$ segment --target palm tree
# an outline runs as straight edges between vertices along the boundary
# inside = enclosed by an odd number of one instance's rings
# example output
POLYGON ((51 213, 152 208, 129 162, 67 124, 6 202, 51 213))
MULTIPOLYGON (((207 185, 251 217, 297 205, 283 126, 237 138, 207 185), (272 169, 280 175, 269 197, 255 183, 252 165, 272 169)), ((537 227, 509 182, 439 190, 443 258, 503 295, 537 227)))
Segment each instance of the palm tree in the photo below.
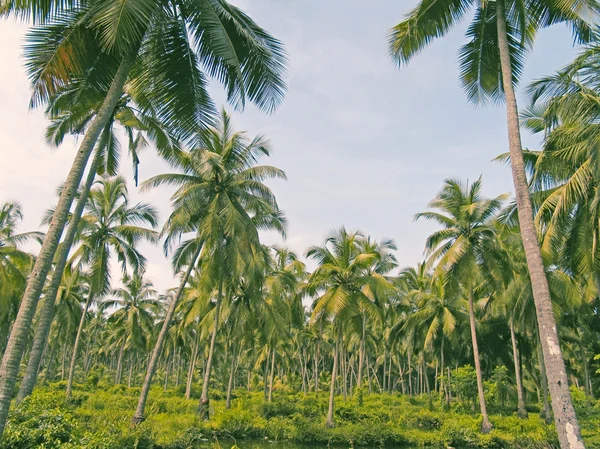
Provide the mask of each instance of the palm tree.
POLYGON ((16 228, 23 217, 20 204, 13 202, 5 202, 0 208, 0 329, 0 354, 3 353, 9 331, 19 305, 19 300, 25 285, 27 275, 33 262, 33 256, 19 248, 22 244, 34 239, 41 242, 43 234, 38 232, 18 233, 16 228))
POLYGON ((571 25, 576 42, 586 42, 593 39, 593 28, 586 19, 596 19, 599 8, 595 0, 578 1, 534 0, 515 2, 508 0, 498 0, 483 2, 422 0, 390 33, 389 39, 392 56, 399 63, 405 63, 436 38, 443 36, 463 17, 471 10, 475 8, 475 16, 467 32, 468 42, 461 48, 460 55, 461 80, 469 99, 475 102, 505 99, 507 106, 508 137, 512 171, 518 209, 519 220, 529 272, 532 282, 540 333, 551 392, 559 440, 562 448, 584 445, 568 388, 568 381, 552 310, 551 298, 539 246, 523 157, 515 88, 521 74, 525 56, 531 47, 537 30, 561 22, 571 25))
POLYGON ((333 426, 335 382, 340 356, 343 325, 353 316, 365 314, 372 320, 380 319, 380 310, 374 302, 373 292, 384 292, 393 289, 392 284, 379 274, 370 269, 380 256, 375 252, 362 252, 359 243, 364 237, 360 232, 349 233, 342 227, 327 237, 323 246, 312 246, 307 253, 307 257, 314 259, 319 265, 310 276, 305 287, 309 294, 318 296, 314 303, 312 315, 313 324, 323 319, 333 321, 334 343, 333 363, 327 421, 327 426, 333 426))
POLYGON ((71 397, 78 352, 87 312, 95 297, 103 296, 109 291, 111 277, 109 265, 112 252, 116 254, 124 273, 128 264, 135 270, 144 270, 145 258, 136 250, 136 245, 143 239, 156 242, 156 232, 137 225, 148 224, 155 228, 157 221, 156 211, 150 205, 142 203, 130 206, 125 180, 121 177, 100 179, 97 187, 92 189, 86 207, 86 213, 82 216, 80 236, 82 243, 73 256, 83 264, 89 266, 90 290, 83 309, 83 313, 73 348, 66 391, 67 398, 71 397))
POLYGON ((415 219, 424 218, 433 220, 444 227, 428 237, 426 244, 430 264, 437 262, 436 272, 448 271, 447 277, 458 283, 468 302, 468 309, 474 360, 476 370, 480 408, 483 417, 482 432, 487 434, 492 427, 487 414, 479 356, 474 305, 476 291, 479 281, 479 265, 485 260, 484 249, 485 240, 497 238, 492 221, 506 196, 502 195, 490 200, 481 196, 481 178, 470 185, 457 180, 449 179, 445 181, 444 186, 436 198, 429 203, 429 207, 441 212, 424 212, 416 215, 415 219))
POLYGON ((124 287, 118 289, 113 292, 114 298, 102 301, 102 309, 117 308, 109 315, 108 324, 112 324, 116 337, 115 342, 118 346, 119 352, 115 383, 120 383, 121 379, 124 354, 129 351, 131 358, 136 351, 144 351, 149 338, 152 334, 154 319, 158 311, 159 304, 156 298, 156 292, 152 287, 152 283, 144 279, 141 273, 135 272, 132 276, 125 274, 123 278, 124 287))
POLYGON ((270 113, 281 102, 285 89, 283 79, 285 56, 282 45, 239 9, 222 0, 204 0, 190 5, 184 0, 173 0, 159 8, 158 3, 141 0, 129 2, 121 9, 109 0, 77 4, 34 0, 30 2, 7 1, 0 7, 0 15, 34 16, 38 23, 44 24, 31 39, 32 55, 29 66, 33 76, 34 104, 46 101, 64 86, 78 79, 93 79, 100 82, 105 97, 91 121, 68 176, 44 243, 32 271, 0 370, 0 438, 3 432, 20 361, 25 348, 27 332, 31 324, 37 303, 68 217, 68 213, 85 168, 96 142, 110 120, 128 79, 146 100, 145 104, 158 104, 161 117, 179 129, 183 138, 191 136, 200 126, 209 122, 212 109, 204 74, 200 71, 199 63, 225 84, 229 102, 243 108, 246 98, 270 113))
MULTIPOLYGON (((223 297, 228 298, 236 284, 236 275, 242 272, 248 273, 253 256, 261 251, 258 230, 276 230, 284 235, 285 221, 273 194, 263 181, 272 178, 285 178, 285 174, 275 167, 255 165, 260 156, 269 156, 268 143, 264 137, 258 136, 249 141, 243 133, 233 131, 228 114, 223 109, 219 125, 200 132, 199 137, 202 146, 184 155, 178 163, 184 173, 163 174, 154 177, 142 184, 145 189, 167 184, 179 187, 173 197, 173 212, 167 222, 165 230, 170 236, 167 245, 178 239, 185 233, 194 232, 196 237, 183 243, 175 253, 175 265, 181 265, 178 261, 184 260, 189 269, 183 277, 174 302, 171 306, 174 310, 189 276, 198 259, 201 266, 198 282, 202 285, 203 296, 214 301, 214 320, 208 357, 204 374, 203 388, 198 411, 203 418, 208 416, 208 389, 223 297)), ((142 422, 147 393, 155 367, 149 364, 144 386, 133 422, 142 422)), ((170 327, 170 317, 165 319, 161 333, 170 327)), ((158 356, 162 343, 159 336, 154 352, 158 356)))

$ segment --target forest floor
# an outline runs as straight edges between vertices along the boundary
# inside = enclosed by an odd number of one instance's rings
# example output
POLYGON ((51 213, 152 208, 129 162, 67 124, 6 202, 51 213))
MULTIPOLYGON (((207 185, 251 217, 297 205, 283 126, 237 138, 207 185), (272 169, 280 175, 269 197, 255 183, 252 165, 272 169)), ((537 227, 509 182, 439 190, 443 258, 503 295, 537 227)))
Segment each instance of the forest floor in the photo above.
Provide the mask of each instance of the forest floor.
MULTIPOLYGON (((539 415, 539 408, 532 406, 527 420, 519 419, 513 410, 490 406, 494 430, 486 436, 479 433, 481 418, 466 405, 456 401, 449 410, 444 410, 438 396, 434 397, 430 408, 427 396, 409 397, 398 394, 371 394, 357 395, 344 401, 343 397, 336 397, 335 426, 329 429, 324 423, 328 397, 326 392, 306 394, 276 391, 272 403, 265 401, 262 393, 236 390, 231 410, 226 410, 223 394, 214 390, 211 402, 211 420, 201 423, 196 417, 197 399, 185 400, 180 388, 166 391, 156 386, 152 389, 146 410, 147 420, 135 430, 130 429, 130 419, 137 403, 139 389, 122 386, 79 386, 70 402, 64 400, 64 383, 56 383, 37 389, 32 397, 12 410, 0 449, 42 448, 47 449, 182 449, 208 447, 229 448, 236 445, 241 449, 266 447, 267 442, 273 447, 295 447, 301 443, 320 446, 337 445, 341 447, 358 446, 430 447, 441 448, 558 448, 554 426, 545 424, 539 415)), ((588 449, 600 448, 600 401, 590 403, 576 398, 576 406, 588 449)))

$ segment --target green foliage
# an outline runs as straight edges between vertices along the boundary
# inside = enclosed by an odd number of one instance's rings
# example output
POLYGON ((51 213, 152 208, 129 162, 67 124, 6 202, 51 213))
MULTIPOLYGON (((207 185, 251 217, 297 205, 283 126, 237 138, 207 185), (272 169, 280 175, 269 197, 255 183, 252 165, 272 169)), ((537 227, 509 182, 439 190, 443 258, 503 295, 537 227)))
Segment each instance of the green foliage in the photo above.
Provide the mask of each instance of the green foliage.
POLYGON ((475 369, 470 364, 452 371, 451 384, 452 391, 456 393, 463 402, 467 400, 474 400, 477 394, 477 381, 475 369))

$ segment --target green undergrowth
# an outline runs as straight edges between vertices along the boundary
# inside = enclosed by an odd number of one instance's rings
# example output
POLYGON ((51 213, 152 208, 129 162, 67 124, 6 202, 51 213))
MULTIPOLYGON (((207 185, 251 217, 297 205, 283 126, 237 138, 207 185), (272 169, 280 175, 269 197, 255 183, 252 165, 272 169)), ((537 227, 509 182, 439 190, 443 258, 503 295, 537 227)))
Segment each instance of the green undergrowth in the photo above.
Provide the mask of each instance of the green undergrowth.
MULTIPOLYGON (((485 448, 527 448, 538 449, 558 447, 553 426, 545 424, 533 408, 528 419, 522 420, 510 411, 490 415, 495 429, 488 435, 479 434, 481 418, 458 405, 449 410, 443 410, 436 399, 430 408, 426 397, 411 398, 399 395, 375 394, 345 401, 340 397, 336 399, 335 426, 331 429, 324 424, 327 407, 327 394, 276 393, 273 403, 265 402, 261 393, 251 393, 241 390, 236 391, 232 409, 226 411, 224 399, 211 400, 211 419, 206 422, 198 421, 195 414, 197 401, 183 399, 180 390, 164 391, 157 387, 152 389, 147 407, 147 420, 132 431, 129 423, 137 402, 139 389, 120 386, 75 391, 72 401, 66 402, 61 383, 36 390, 34 395, 12 410, 0 449, 56 448, 67 449, 183 449, 215 446, 228 449, 236 444, 240 449, 262 447, 275 441, 323 446, 365 446, 485 448)), ((575 397, 588 449, 600 448, 600 402, 578 401, 575 397)))

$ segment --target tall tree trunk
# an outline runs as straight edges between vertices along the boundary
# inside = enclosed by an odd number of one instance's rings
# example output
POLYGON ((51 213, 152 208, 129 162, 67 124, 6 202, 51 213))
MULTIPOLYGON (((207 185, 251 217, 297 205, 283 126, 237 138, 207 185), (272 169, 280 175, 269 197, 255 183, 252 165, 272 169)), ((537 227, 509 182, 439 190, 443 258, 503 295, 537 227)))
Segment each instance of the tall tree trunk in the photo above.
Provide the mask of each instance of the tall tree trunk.
POLYGON ((517 347, 516 337, 514 327, 514 317, 511 317, 510 322, 511 341, 512 343, 513 357, 515 372, 516 383, 517 387, 518 411, 518 416, 523 419, 527 418, 528 414, 526 409, 522 382, 520 360, 519 353, 517 347))
POLYGON ((222 300, 223 281, 221 278, 219 285, 215 313, 214 323, 206 366, 203 383, 201 396, 197 410, 197 414, 200 419, 207 420, 209 417, 209 384, 213 358, 216 340, 218 329, 220 309, 222 300))
POLYGON ((146 374, 138 402, 135 414, 132 418, 132 425, 136 425, 144 421, 144 411, 149 391, 152 381, 167 334, 174 312, 181 297, 192 270, 194 269, 202 248, 200 244, 192 258, 189 265, 182 278, 175 297, 169 306, 151 356, 148 365, 146 374))
POLYGON ((270 348, 267 351, 267 355, 265 359, 263 373, 263 399, 266 401, 268 398, 268 386, 269 368, 269 364, 271 351, 270 348))
POLYGON ((115 381, 115 385, 117 385, 121 383, 123 365, 124 349, 125 343, 123 343, 120 348, 119 351, 115 381))
POLYGON ((79 348, 81 341, 83 330, 85 323, 85 319, 90 305, 93 300, 93 293, 90 293, 85 304, 81 317, 72 352, 68 378, 66 389, 66 396, 69 400, 72 396, 72 389, 76 367, 77 357, 79 348))
POLYGON ((409 395, 412 396, 413 394, 413 389, 412 372, 411 359, 411 355, 410 350, 407 354, 408 368, 408 385, 409 395))
POLYGON ((363 369, 365 354, 365 329, 364 316, 363 318, 362 327, 362 331, 359 349, 359 360, 358 369, 357 386, 359 389, 362 385, 363 369))
POLYGON ((194 343, 190 360, 187 378, 186 384, 185 399, 189 400, 191 396, 191 392, 197 356, 200 342, 199 343, 201 333, 198 329, 197 337, 194 342, 194 343))
POLYGON ((0 441, 2 436, 6 422, 22 356, 25 350, 37 304, 47 276, 51 268, 54 256, 67 220, 72 202, 83 175, 84 170, 98 137, 108 122, 121 95, 130 69, 134 63, 139 47, 134 45, 124 56, 117 71, 101 107, 92 121, 80 146, 62 190, 43 243, 32 270, 29 276, 26 288, 5 350, 0 368, 0 441))
POLYGON ((234 379, 237 366, 236 360, 237 358, 237 352, 235 344, 232 353, 232 358, 230 370, 226 400, 226 409, 231 409, 231 399, 234 379))
POLYGON ((66 235, 58 250, 56 264, 39 313, 39 319, 35 330, 34 339, 24 376, 22 380, 17 398, 17 404, 31 394, 36 384, 43 350, 47 344, 49 334, 54 316, 54 308, 64 269, 66 265, 70 249, 77 233, 78 226, 86 204, 88 195, 95 178, 97 168, 101 159, 102 152, 97 149, 94 154, 88 173, 74 211, 71 218, 66 235))
POLYGON ((271 364, 269 381, 268 402, 272 402, 273 392, 274 375, 275 367, 275 363, 276 351, 274 345, 273 348, 271 358, 271 364))
POLYGON ((333 365, 332 369, 330 391, 328 408, 328 412, 326 421, 326 425, 333 428, 334 424, 333 416, 334 412, 335 386, 338 366, 338 362, 340 350, 341 328, 338 332, 338 336, 336 340, 333 357, 333 365))
POLYGON ((524 164, 519 124, 518 108, 512 80, 512 71, 509 48, 504 4, 504 0, 497 0, 497 24, 499 48, 503 85, 507 107, 507 114, 509 149, 521 233, 530 276, 544 358, 558 438, 562 449, 581 449, 585 447, 571 398, 565 366, 552 307, 551 297, 539 246, 537 231, 535 227, 531 201, 524 164))
POLYGON ((544 419, 547 423, 550 423, 552 419, 551 413, 550 406, 548 402, 548 383, 545 366, 541 343, 539 339, 539 334, 537 334, 538 338, 537 350, 538 356, 538 362, 540 370, 540 381, 542 389, 542 400, 543 406, 542 411, 542 415, 544 419))
POLYGON ((168 387, 169 373, 170 369, 171 361, 174 357, 167 357, 165 364, 165 373, 164 384, 163 388, 165 392, 167 391, 168 387))
POLYGON ((129 364, 128 387, 129 388, 131 388, 133 371, 134 360, 133 353, 130 357, 129 364))
POLYGON ((588 358, 585 349, 581 340, 580 339, 579 344, 580 354, 583 367, 584 375, 584 387, 588 401, 593 398, 593 390, 591 381, 590 376, 588 358))
POLYGON ((317 340, 316 345, 316 352, 314 362, 314 366, 315 386, 315 393, 318 393, 319 385, 319 370, 318 366, 319 352, 319 345, 317 340))
POLYGON ((433 408, 433 403, 430 385, 428 376, 427 367, 427 366, 424 355, 423 353, 422 359, 423 375, 425 383, 427 395, 428 395, 428 405, 430 410, 434 409, 433 408))
POLYGON ((477 380, 478 396, 481 414, 483 419, 482 421, 481 432, 485 434, 489 433, 492 428, 487 412, 483 387, 483 382, 480 361, 477 339, 476 327, 473 298, 473 291, 470 289, 468 302, 469 310, 469 317, 474 359, 477 380))

